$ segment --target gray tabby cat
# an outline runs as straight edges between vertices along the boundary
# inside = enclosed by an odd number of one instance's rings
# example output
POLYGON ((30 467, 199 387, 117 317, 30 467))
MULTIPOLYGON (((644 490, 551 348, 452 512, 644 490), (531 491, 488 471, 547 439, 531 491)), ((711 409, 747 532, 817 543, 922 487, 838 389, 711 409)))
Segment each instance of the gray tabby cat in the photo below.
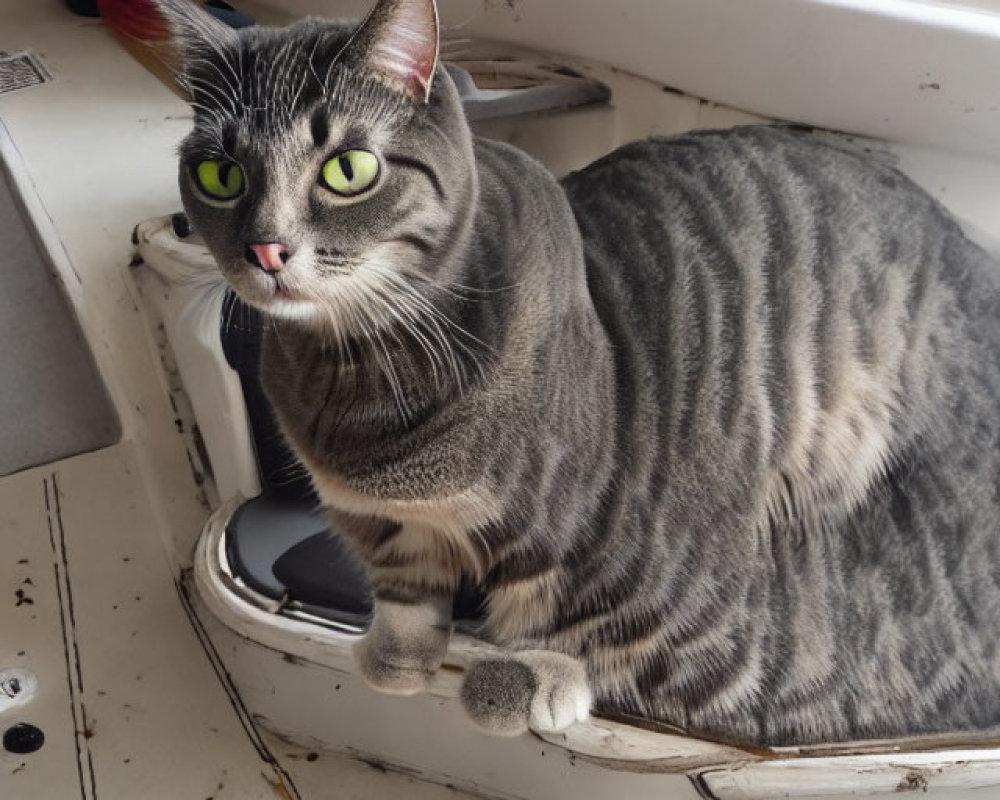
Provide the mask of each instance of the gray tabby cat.
POLYGON ((382 0, 361 27, 309 19, 285 29, 230 31, 181 0, 157 0, 182 47, 196 118, 181 148, 180 183, 185 207, 236 292, 269 315, 261 375, 282 427, 333 519, 367 566, 375 601, 374 625, 355 651, 361 673, 376 688, 401 694, 421 691, 447 651, 452 593, 466 575, 487 594, 488 634, 512 655, 475 665, 464 678, 463 701, 476 723, 498 733, 560 729, 595 708, 665 721, 702 735, 761 744, 803 743, 996 728, 1000 714, 1000 270, 932 199, 895 170, 830 145, 763 126, 630 144, 561 182, 513 147, 471 137, 453 84, 437 63, 437 20, 432 0, 382 0))

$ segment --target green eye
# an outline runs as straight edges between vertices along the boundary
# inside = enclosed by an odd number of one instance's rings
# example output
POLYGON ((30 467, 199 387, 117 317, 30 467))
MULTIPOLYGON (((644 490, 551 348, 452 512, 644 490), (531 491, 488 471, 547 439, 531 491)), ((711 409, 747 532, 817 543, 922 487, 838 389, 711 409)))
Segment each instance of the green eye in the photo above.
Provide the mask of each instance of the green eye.
POLYGON ((325 163, 322 170, 322 183, 336 194, 343 196, 351 196, 359 194, 373 185, 379 174, 379 162, 372 153, 362 150, 349 150, 336 155, 325 163))
POLYGON ((208 198, 212 200, 223 201, 233 200, 242 193, 244 186, 244 179, 242 169, 236 164, 230 161, 209 160, 198 163, 194 171, 194 178, 198 189, 208 198))

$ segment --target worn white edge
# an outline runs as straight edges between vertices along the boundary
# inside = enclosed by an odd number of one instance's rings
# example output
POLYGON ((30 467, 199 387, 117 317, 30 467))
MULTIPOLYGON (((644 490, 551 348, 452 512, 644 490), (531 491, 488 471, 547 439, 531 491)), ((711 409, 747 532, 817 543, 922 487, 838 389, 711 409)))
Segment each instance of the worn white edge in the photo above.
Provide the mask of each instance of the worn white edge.
POLYGON ((956 750, 952 751, 887 755, 842 756, 759 762, 740 766, 705 770, 699 779, 717 800, 760 800, 777 797, 802 798, 853 795, 865 796, 913 792, 920 793, 954 789, 977 789, 1000 786, 1000 750, 956 750))

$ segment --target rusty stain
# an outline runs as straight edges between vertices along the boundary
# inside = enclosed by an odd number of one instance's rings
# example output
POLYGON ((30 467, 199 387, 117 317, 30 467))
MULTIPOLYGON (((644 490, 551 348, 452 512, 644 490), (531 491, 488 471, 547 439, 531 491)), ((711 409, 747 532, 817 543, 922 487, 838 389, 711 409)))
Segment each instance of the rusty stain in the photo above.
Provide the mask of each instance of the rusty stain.
POLYGON ((186 450, 187 459, 189 463, 189 467, 195 484, 200 487, 205 483, 205 475, 195 466, 194 458, 189 450, 186 450))
POLYGON ((279 778, 272 780, 265 772, 261 772, 261 775, 271 788, 277 798, 281 800, 294 800, 284 784, 279 778))
POLYGON ((355 758, 358 762, 362 763, 376 771, 382 774, 387 774, 389 771, 389 766, 381 760, 372 756, 368 756, 356 755, 355 758))
POLYGON ((212 512, 212 505, 208 498, 207 494, 204 489, 199 489, 196 493, 195 497, 198 503, 207 511, 212 512))
POLYGON ((84 738, 88 740, 94 738, 96 731, 96 725, 94 719, 88 717, 85 705, 81 702, 81 708, 83 723, 83 728, 81 732, 83 734, 84 738))
POLYGON ((928 792, 928 782, 926 777, 920 772, 915 770, 910 770, 903 778, 896 787, 896 792, 928 792))

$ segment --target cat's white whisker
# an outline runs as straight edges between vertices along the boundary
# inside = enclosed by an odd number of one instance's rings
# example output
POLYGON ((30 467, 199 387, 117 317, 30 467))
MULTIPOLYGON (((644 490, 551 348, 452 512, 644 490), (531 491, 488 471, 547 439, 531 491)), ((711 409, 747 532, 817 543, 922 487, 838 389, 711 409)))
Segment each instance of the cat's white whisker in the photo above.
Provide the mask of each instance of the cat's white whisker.
MULTIPOLYGON (((451 367, 459 390, 464 391, 466 382, 465 378, 464 367, 456 356, 451 338, 441 328, 440 321, 450 322, 447 317, 422 297, 414 286, 404 279, 390 267, 375 259, 370 259, 365 267, 383 282, 391 293, 409 305, 428 331, 439 344, 451 367)), ((460 326, 454 326, 461 330, 460 326)))
POLYGON ((412 416, 399 377, 393 365, 378 327, 372 324, 368 315, 368 305, 365 295, 360 294, 353 282, 346 282, 342 290, 352 299, 345 307, 353 319, 355 326, 362 331, 364 337, 371 346, 371 352, 388 383, 401 418, 405 425, 412 416))
POLYGON ((438 363, 440 359, 433 346, 420 331, 416 324, 417 320, 413 316, 411 310, 391 295, 387 295, 377 290, 372 292, 372 296, 390 312, 403 328, 418 344, 427 357, 434 379, 435 387, 441 389, 441 384, 438 369, 438 363))

